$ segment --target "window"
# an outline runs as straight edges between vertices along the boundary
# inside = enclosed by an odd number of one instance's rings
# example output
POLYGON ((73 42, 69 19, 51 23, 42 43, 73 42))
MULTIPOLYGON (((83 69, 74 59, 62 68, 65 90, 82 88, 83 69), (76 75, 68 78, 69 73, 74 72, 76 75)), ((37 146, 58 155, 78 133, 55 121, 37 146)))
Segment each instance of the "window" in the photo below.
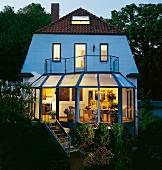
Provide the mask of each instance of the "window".
POLYGON ((72 24, 90 24, 90 17, 88 16, 72 16, 72 24))
POLYGON ((100 61, 108 61, 108 44, 100 44, 100 61))
POLYGON ((52 96, 52 88, 42 88, 42 96, 43 100, 47 100, 49 97, 51 100, 52 96))
POLYGON ((53 50, 52 57, 53 61, 61 61, 61 44, 59 43, 53 43, 53 48, 52 46, 53 50))
POLYGON ((84 67, 86 51, 86 44, 75 44, 75 67, 78 68, 82 68, 83 70, 84 67))

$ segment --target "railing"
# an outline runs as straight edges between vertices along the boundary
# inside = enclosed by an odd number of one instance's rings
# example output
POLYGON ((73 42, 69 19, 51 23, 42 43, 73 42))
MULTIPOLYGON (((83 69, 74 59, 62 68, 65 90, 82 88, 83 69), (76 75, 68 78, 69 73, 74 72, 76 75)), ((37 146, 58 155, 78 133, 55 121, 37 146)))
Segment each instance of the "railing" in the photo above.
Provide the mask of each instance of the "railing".
POLYGON ((67 155, 68 156, 70 157, 70 153, 71 139, 70 135, 68 134, 56 118, 56 121, 45 122, 45 127, 52 136, 53 134, 53 136, 58 144, 59 144, 64 151, 67 155))
POLYGON ((55 61, 51 58, 49 59, 45 59, 45 67, 44 72, 47 73, 68 73, 82 71, 106 71, 119 72, 119 57, 108 55, 110 56, 92 55, 84 55, 86 56, 82 56, 67 58, 62 58, 60 62, 59 61, 55 61), (103 59, 102 61, 100 60, 103 59))

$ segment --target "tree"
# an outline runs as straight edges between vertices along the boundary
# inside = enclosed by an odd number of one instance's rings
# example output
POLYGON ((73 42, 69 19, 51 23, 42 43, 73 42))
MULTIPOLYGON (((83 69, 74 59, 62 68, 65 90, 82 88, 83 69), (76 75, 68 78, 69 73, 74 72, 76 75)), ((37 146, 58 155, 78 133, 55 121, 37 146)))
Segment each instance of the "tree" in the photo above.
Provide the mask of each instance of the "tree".
POLYGON ((1 24, 0 31, 0 79, 15 81, 18 80, 18 75, 20 72, 24 62, 33 34, 36 30, 45 26, 49 24, 50 22, 50 17, 41 6, 40 4, 35 4, 33 3, 19 10, 16 14, 14 11, 14 8, 9 6, 5 6, 5 9, 1 12, 0 13, 0 20, 1 24))
POLYGON ((146 95, 150 89, 152 93, 152 99, 157 100, 162 100, 162 95, 161 97, 162 89, 159 87, 162 87, 162 82, 161 78, 162 74, 162 70, 161 66, 162 62, 162 32, 159 30, 162 30, 162 4, 139 4, 139 6, 134 4, 130 4, 132 5, 127 5, 119 11, 112 11, 112 19, 106 21, 108 21, 115 25, 124 31, 127 35, 130 46, 137 65, 140 73, 142 77, 139 83, 140 89, 140 93, 141 97, 146 95))
POLYGON ((33 3, 31 4, 30 4, 27 6, 23 8, 20 8, 18 11, 18 13, 29 14, 46 14, 45 9, 46 8, 42 8, 41 5, 42 4, 37 4, 33 3))

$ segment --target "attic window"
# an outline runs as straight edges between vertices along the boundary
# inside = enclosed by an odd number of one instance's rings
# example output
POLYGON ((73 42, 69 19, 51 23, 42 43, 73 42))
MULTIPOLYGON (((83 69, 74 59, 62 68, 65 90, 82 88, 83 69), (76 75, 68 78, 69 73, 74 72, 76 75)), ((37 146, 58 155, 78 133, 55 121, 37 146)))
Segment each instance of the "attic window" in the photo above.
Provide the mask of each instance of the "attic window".
POLYGON ((88 16, 72 16, 72 24, 90 24, 90 17, 88 16))

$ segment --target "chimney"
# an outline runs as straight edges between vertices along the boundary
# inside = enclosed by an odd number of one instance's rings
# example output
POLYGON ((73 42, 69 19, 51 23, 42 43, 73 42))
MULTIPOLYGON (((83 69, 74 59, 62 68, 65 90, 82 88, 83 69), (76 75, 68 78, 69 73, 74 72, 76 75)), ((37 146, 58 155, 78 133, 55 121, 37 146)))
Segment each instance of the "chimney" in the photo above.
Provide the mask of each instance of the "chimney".
POLYGON ((51 23, 57 21, 59 18, 59 3, 52 3, 51 6, 51 23))

